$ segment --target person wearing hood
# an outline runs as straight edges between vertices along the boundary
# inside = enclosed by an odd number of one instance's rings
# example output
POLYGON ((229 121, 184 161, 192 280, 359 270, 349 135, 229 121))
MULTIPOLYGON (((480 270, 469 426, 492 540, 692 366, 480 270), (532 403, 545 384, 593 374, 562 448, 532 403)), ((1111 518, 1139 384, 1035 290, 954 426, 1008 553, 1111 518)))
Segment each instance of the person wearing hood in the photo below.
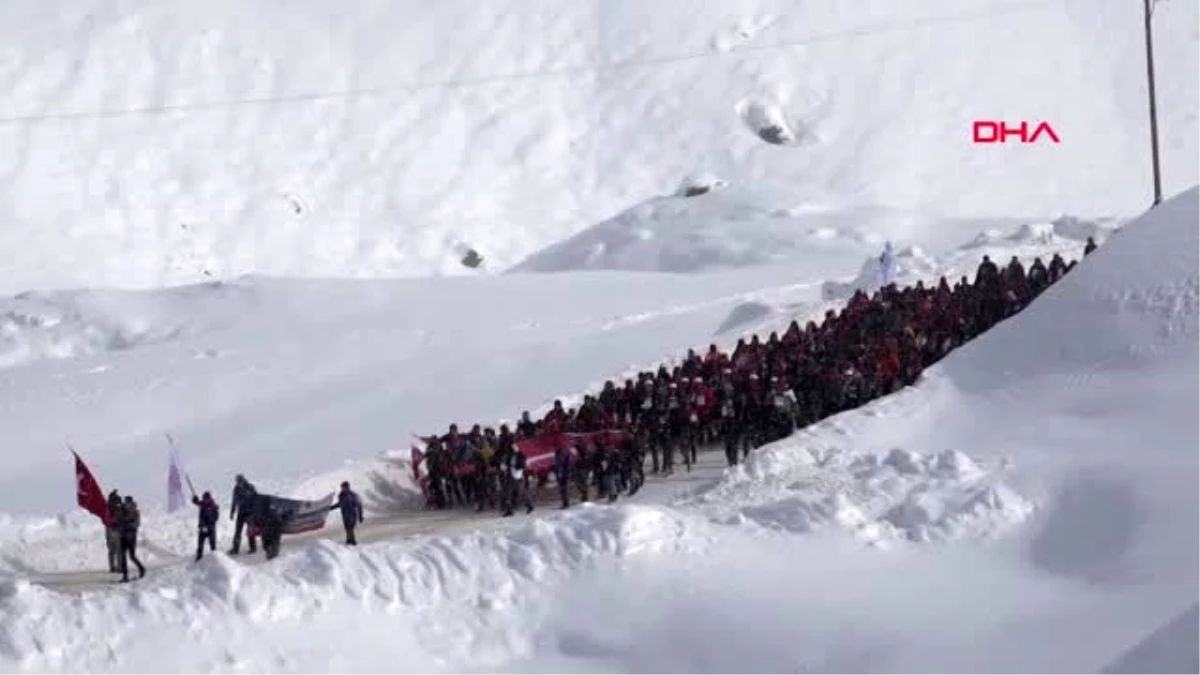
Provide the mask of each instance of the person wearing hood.
POLYGON ((200 499, 193 495, 192 500, 194 505, 198 506, 198 536, 195 560, 199 562, 203 558, 204 545, 207 540, 210 551, 216 551, 216 531, 219 518, 219 507, 209 491, 205 491, 200 499))

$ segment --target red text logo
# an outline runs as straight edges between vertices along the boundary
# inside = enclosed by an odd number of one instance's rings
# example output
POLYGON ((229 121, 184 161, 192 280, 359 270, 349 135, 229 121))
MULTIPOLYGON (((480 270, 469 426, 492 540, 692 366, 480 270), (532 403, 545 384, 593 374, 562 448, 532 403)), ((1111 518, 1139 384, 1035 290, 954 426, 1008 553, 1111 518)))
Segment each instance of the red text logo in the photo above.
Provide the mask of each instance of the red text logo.
POLYGON ((1017 124, 1001 121, 978 120, 973 122, 973 142, 978 144, 1007 143, 1010 138, 1019 138, 1021 143, 1028 144, 1036 143, 1040 140, 1048 140, 1056 144, 1060 143, 1060 139, 1049 123, 1044 121, 1035 123, 1022 121, 1017 124))

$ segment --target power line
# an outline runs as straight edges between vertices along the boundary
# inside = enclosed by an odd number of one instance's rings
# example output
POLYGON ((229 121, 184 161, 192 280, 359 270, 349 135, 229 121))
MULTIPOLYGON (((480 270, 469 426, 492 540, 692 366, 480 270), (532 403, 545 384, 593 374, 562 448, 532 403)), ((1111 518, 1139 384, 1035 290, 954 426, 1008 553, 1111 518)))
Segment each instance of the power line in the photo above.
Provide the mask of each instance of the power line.
POLYGON ((48 113, 0 117, 0 125, 110 118, 182 112, 199 112, 248 106, 290 104, 374 96, 434 89, 452 89, 478 87, 524 80, 541 79, 648 68, 712 58, 732 58, 829 42, 844 41, 883 33, 912 31, 934 26, 969 22, 1059 5, 1059 0, 1039 0, 1011 4, 982 11, 968 12, 925 18, 903 23, 886 23, 761 45, 754 45, 722 51, 708 50, 639 60, 633 59, 626 61, 429 82, 289 95, 260 97, 82 112, 48 113))

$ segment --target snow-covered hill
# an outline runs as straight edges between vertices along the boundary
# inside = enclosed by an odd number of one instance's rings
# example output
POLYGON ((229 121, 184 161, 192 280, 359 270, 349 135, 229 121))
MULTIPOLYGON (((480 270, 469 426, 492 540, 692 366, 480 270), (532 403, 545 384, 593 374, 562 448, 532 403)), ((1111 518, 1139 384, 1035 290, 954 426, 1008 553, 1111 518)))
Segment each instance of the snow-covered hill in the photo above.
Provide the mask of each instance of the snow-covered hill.
MULTIPOLYGON (((757 453, 712 488, 663 506, 586 507, 500 531, 378 544, 351 551, 328 542, 300 547, 270 566, 245 567, 218 555, 197 566, 177 566, 120 591, 87 594, 73 600, 19 581, 0 582, 0 612, 22 620, 8 623, 0 647, 0 668, 24 670, 394 670, 559 672, 772 671, 1088 672, 1197 665, 1194 632, 1200 523, 1195 497, 1200 326, 1199 190, 1195 189, 1128 225, 1023 313, 951 355, 908 390, 825 421, 757 453)), ((657 284, 677 279, 694 290, 742 275, 631 277, 638 290, 613 296, 647 303, 657 284)), ((261 325, 280 324, 287 291, 255 284, 254 294, 281 296, 259 305, 261 325)), ((121 369, 170 355, 169 342, 130 349, 121 369)), ((353 285, 327 288, 325 300, 355 317, 353 285)), ((518 275, 461 285, 471 292, 539 279, 518 275)), ((261 437, 285 448, 300 437, 264 423, 261 437)), ((631 337, 648 344, 653 333, 688 322, 677 317, 631 337)), ((597 356, 609 345, 576 339, 570 348, 597 356)), ((547 317, 563 309, 523 288, 547 317)), ((371 410, 369 399, 350 397, 341 412, 371 410)), ((563 279, 609 284, 615 275, 571 275, 563 279)), ((454 409, 475 406, 458 386, 454 409)), ((310 418, 332 414, 329 408, 307 408, 310 418)), ((546 381, 556 368, 542 366, 536 377, 546 381)), ((500 391, 478 386, 479 400, 500 391)))
MULTIPOLYGON (((557 395, 569 397, 630 371, 681 356, 688 347, 706 349, 710 341, 729 347, 747 331, 783 329, 791 318, 815 318, 840 297, 829 289, 846 284, 846 275, 877 255, 876 244, 845 241, 840 247, 817 248, 785 265, 744 267, 697 276, 612 272, 378 281, 250 278, 153 291, 47 292, 0 302, 0 367, 0 441, 21 451, 0 456, 0 513, 44 514, 72 509, 71 473, 63 471, 64 441, 77 445, 106 484, 143 495, 148 505, 161 506, 165 432, 172 432, 183 446, 198 484, 224 486, 233 472, 288 481, 331 472, 340 462, 371 460, 387 450, 405 448, 411 433, 426 433, 455 421, 512 419, 523 409, 544 405, 557 395)), ((902 283, 972 272, 981 255, 1025 257, 1059 251, 1076 258, 1083 244, 1074 238, 1029 236, 1019 229, 976 246, 973 240, 915 265, 900 255, 897 279, 902 283)))
MULTIPOLYGON (((951 216, 1034 217, 1138 213, 1150 200, 1140 3, 1123 0, 880 0, 797 4, 786 0, 618 0, 566 4, 549 0, 447 0, 434 5, 365 0, 346 3, 225 0, 184 3, 18 0, 0 8, 0 292, 95 286, 145 287, 254 273, 293 276, 394 276, 459 271, 462 246, 474 245, 497 271, 596 222, 675 189, 687 176, 708 175, 734 186, 789 184, 800 205, 900 208, 951 216), (1048 120, 1063 139, 1060 145, 972 145, 971 121, 979 119, 1048 120), (766 142, 760 132, 774 124, 781 144, 766 142)), ((1172 194, 1196 182, 1197 11, 1195 2, 1165 2, 1156 9, 1157 55, 1166 188, 1172 194)))

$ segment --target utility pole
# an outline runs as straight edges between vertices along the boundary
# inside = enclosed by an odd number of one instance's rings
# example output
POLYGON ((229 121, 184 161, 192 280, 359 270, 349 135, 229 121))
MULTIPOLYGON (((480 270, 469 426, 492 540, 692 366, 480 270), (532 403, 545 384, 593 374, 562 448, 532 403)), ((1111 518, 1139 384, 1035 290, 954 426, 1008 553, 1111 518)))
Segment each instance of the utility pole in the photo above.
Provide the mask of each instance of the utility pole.
POLYGON ((1155 0, 1144 0, 1144 15, 1149 104, 1150 124, 1153 170, 1154 194, 1153 206, 1160 204, 1162 200, 1162 193, 1158 133, 1155 86, 1155 72, 1153 58, 1152 25, 1152 17, 1155 0))

